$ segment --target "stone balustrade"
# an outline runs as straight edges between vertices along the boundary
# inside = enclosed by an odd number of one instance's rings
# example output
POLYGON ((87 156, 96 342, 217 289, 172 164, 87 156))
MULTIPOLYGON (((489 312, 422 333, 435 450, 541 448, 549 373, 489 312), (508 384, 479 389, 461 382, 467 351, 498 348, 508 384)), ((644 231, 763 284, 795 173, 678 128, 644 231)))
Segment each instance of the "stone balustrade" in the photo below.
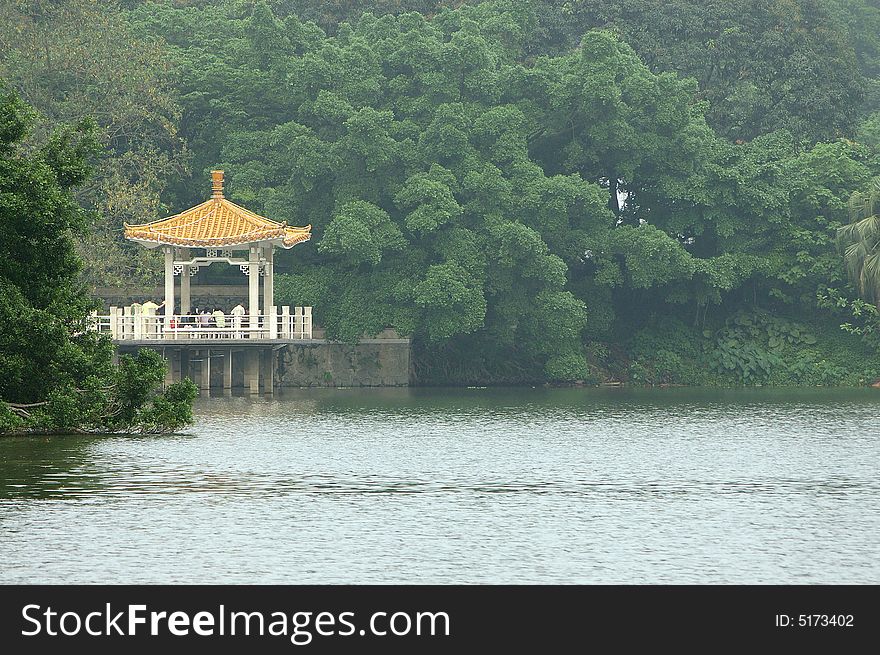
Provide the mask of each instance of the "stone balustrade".
POLYGON ((167 341, 212 339, 233 340, 257 339, 300 340, 313 338, 312 307, 280 307, 272 306, 266 315, 251 316, 243 312, 218 315, 168 315, 141 312, 139 305, 122 307, 110 306, 109 314, 103 315, 93 312, 91 316, 92 329, 108 335, 115 341, 167 341))

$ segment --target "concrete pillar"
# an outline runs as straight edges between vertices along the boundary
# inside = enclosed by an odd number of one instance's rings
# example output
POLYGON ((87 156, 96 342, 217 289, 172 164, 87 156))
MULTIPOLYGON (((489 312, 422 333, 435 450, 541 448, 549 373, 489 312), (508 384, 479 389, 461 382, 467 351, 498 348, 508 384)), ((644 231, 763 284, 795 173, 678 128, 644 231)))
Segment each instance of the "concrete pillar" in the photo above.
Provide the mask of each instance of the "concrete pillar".
POLYGON ((132 307, 132 335, 133 339, 138 340, 143 339, 143 328, 141 307, 139 304, 132 307))
POLYGON ((266 316, 268 331, 268 338, 275 339, 278 337, 278 322, 277 307, 272 305, 266 305, 264 312, 266 316))
POLYGON ((163 358, 166 363, 166 371, 164 385, 166 389, 175 382, 175 356, 179 357, 179 353, 175 350, 168 351, 163 348, 162 351, 163 358))
POLYGON ((122 338, 125 340, 134 338, 134 321, 131 306, 125 306, 123 309, 122 338))
POLYGON ((180 379, 187 378, 192 379, 190 355, 192 353, 187 349, 182 349, 180 352, 180 379))
POLYGON ((236 339, 240 339, 243 338, 242 328, 243 326, 243 314, 244 310, 236 308, 241 313, 237 313, 234 309, 231 315, 231 319, 234 332, 232 336, 236 339))
POLYGON ((281 325, 281 334, 282 338, 286 339, 290 339, 292 335, 291 325, 290 308, 289 306, 282 306, 282 310, 281 314, 282 318, 281 325))
POLYGON ((174 249, 171 247, 165 247, 165 316, 170 317, 174 315, 174 249))
POLYGON ((244 389, 252 394, 259 394, 260 371, 259 358, 259 350, 255 348, 248 348, 242 352, 244 359, 244 389))
POLYGON ((120 338, 119 327, 119 308, 114 306, 109 307, 110 323, 110 333, 111 339, 116 340, 120 338))
POLYGON ((233 353, 233 349, 229 348, 224 359, 224 368, 223 389, 228 390, 232 388, 233 353))
POLYGON ((274 350, 270 348, 260 350, 260 360, 262 391, 269 394, 274 394, 274 350))
MULTIPOLYGON (((248 270, 249 286, 249 300, 248 313, 250 318, 248 326, 252 329, 258 326, 258 318, 260 313, 259 306, 259 283, 260 279, 259 272, 259 254, 260 250, 258 246, 254 245, 249 248, 249 266, 248 270)), ((251 336, 256 336, 252 331, 251 336)))
POLYGON ((199 389, 203 390, 210 390, 210 379, 211 375, 210 364, 211 360, 210 353, 210 349, 202 351, 203 352, 201 364, 200 379, 199 389))
MULTIPOLYGON (((189 314, 191 310, 191 277, 190 273, 191 267, 188 265, 184 265, 181 275, 180 310, 181 315, 189 314)), ((187 248, 179 249, 181 259, 186 260, 190 260, 190 250, 187 248)))
POLYGON ((274 273, 273 256, 274 248, 271 244, 264 249, 265 257, 265 275, 263 278, 263 302, 264 314, 268 309, 274 305, 274 273))
POLYGON ((298 339, 303 338, 303 308, 298 306, 294 308, 294 323, 293 338, 298 339))

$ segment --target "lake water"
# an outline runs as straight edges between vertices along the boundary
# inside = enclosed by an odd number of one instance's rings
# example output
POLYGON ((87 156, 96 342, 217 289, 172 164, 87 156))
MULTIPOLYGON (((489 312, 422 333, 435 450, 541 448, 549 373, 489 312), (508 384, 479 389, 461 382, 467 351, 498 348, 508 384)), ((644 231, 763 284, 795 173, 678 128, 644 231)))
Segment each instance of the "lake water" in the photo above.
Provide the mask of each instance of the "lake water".
POLYGON ((732 391, 580 389, 388 389, 289 391, 276 399, 207 398, 197 401, 197 423, 186 435, 147 437, 0 438, 0 583, 880 583, 880 439, 877 428, 879 390, 732 391))

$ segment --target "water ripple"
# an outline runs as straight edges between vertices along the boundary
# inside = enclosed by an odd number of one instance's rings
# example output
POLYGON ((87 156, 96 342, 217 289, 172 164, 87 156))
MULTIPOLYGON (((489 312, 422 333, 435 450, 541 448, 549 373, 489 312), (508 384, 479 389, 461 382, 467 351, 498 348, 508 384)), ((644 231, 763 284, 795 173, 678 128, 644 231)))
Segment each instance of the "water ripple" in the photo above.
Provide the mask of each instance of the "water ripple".
POLYGON ((605 393, 586 390, 489 390, 305 391, 277 399, 216 398, 199 400, 197 426, 187 434, 162 437, 83 437, 0 440, 0 582, 759 582, 880 582, 880 480, 880 440, 873 429, 880 398, 874 390, 746 393, 693 391, 605 393))

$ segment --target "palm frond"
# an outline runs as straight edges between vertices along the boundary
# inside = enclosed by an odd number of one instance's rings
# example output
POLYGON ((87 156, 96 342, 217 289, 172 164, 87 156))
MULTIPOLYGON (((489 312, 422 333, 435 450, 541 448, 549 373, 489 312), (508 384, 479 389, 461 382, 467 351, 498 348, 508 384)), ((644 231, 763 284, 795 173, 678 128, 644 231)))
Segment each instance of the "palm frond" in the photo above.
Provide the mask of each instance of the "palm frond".
POLYGON ((870 241, 875 240, 880 232, 880 218, 876 215, 872 214, 854 224, 861 240, 870 241))
POLYGON ((853 280, 857 280, 861 278, 864 262, 869 253, 866 243, 860 242, 854 242, 844 251, 844 262, 848 273, 853 280))
POLYGON ((875 237, 880 236, 880 223, 874 215, 838 228, 837 237, 838 243, 842 249, 855 242, 866 240, 873 241, 875 237))
POLYGON ((875 279, 880 281, 880 252, 874 251, 865 258, 863 266, 865 275, 870 279, 875 279))
POLYGON ((867 199, 863 193, 856 191, 850 197, 848 203, 848 212, 850 223, 854 223, 864 218, 866 209, 867 199))
POLYGON ((847 247, 844 253, 844 256, 846 260, 858 261, 861 265, 869 254, 868 245, 862 241, 856 241, 847 247))
POLYGON ((842 249, 845 248, 856 240, 856 233, 855 222, 841 227, 837 229, 837 238, 838 244, 842 249))
POLYGON ((844 263, 850 278, 857 287, 861 296, 875 302, 880 296, 880 216, 877 211, 880 207, 880 176, 872 180, 867 193, 856 192, 851 195, 849 201, 849 208, 850 223, 839 228, 837 232, 837 241, 839 249, 843 252, 844 263))

